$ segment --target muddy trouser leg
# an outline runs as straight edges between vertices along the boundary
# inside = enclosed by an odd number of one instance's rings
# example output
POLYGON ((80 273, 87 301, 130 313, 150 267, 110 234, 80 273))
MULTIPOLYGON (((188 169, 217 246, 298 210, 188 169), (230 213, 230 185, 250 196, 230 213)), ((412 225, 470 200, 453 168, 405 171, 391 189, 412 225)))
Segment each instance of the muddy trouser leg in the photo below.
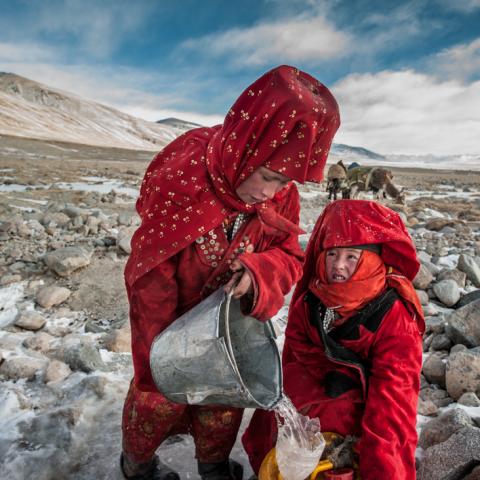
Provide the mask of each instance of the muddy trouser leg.
POLYGON ((132 382, 125 401, 122 420, 123 452, 131 461, 138 463, 146 463, 152 460, 156 450, 178 424, 184 421, 186 405, 176 404, 167 400, 161 393, 139 391, 132 382))
POLYGON ((228 459, 237 437, 244 409, 220 406, 190 406, 190 413, 192 433, 194 438, 199 471, 202 478, 222 479, 227 478, 241 478, 243 470, 239 464, 228 459))

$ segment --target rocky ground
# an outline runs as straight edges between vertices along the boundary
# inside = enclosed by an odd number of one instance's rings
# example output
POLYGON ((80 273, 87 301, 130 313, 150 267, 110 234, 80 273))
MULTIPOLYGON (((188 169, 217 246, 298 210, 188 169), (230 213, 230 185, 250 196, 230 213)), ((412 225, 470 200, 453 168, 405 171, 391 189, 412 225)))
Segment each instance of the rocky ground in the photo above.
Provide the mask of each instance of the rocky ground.
MULTIPOLYGON (((129 240, 139 221, 134 210, 135 196, 144 171, 153 153, 0 137, 0 479, 85 479, 122 478, 117 465, 120 448, 120 419, 123 400, 132 374, 128 322, 128 309, 123 283, 123 268, 129 252, 129 240)), ((407 189, 407 206, 388 204, 400 212, 418 248, 422 267, 415 281, 427 318, 421 393, 418 409, 419 444, 418 451, 418 477, 423 480, 480 479, 480 230, 480 172, 409 169, 394 169, 394 181, 407 189)), ((182 478, 197 478, 191 441, 185 437, 176 437, 162 448, 162 457, 180 471, 182 478)), ((302 185, 302 226, 308 233, 327 201, 324 186, 302 185)), ((233 456, 248 465, 238 442, 233 456)), ((285 324, 286 306, 275 319, 280 327, 285 324)), ((309 233, 300 238, 305 244, 309 233)))

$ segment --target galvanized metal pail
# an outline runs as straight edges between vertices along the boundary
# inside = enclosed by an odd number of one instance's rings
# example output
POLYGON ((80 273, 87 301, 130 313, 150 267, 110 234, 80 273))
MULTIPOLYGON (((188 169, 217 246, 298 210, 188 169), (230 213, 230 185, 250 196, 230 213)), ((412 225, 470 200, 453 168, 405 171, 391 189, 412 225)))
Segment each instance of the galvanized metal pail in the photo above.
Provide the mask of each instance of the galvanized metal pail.
POLYGON ((239 300, 234 299, 219 289, 200 303, 177 319, 155 338, 151 348, 150 357, 151 372, 157 388, 170 400, 177 403, 211 405, 218 404, 238 407, 271 409, 282 397, 282 375, 281 362, 273 327, 270 321, 262 322, 241 313, 239 300))

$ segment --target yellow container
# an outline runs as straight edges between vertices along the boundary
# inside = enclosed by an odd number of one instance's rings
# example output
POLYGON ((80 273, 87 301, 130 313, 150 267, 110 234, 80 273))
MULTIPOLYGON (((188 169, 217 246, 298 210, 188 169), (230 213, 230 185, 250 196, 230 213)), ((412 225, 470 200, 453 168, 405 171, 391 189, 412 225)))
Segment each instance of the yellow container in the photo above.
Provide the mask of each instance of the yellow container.
MULTIPOLYGON (((276 451, 274 447, 265 457, 261 465, 258 476, 259 480, 283 480, 278 467, 276 459, 276 451)), ((327 459, 324 459, 319 462, 317 466, 307 479, 310 480, 322 480, 325 478, 323 472, 334 469, 334 464, 327 459)), ((326 442, 326 448, 332 444, 339 445, 344 440, 343 437, 333 432, 324 432, 323 435, 326 442)), ((354 468, 356 475, 356 480, 360 480, 358 472, 358 468, 354 468)))

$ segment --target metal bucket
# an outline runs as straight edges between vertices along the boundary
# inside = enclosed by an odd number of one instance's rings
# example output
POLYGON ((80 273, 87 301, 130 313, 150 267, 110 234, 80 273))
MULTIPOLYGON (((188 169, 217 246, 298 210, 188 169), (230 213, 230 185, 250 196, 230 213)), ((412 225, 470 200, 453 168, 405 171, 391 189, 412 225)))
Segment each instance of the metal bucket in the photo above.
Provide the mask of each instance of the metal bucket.
POLYGON ((150 365, 153 378, 158 390, 170 400, 176 403, 211 405, 218 404, 238 407, 271 409, 282 397, 282 375, 281 362, 273 327, 270 321, 262 322, 241 313, 239 300, 234 299, 219 289, 192 309, 181 316, 155 338, 150 351, 150 365))

